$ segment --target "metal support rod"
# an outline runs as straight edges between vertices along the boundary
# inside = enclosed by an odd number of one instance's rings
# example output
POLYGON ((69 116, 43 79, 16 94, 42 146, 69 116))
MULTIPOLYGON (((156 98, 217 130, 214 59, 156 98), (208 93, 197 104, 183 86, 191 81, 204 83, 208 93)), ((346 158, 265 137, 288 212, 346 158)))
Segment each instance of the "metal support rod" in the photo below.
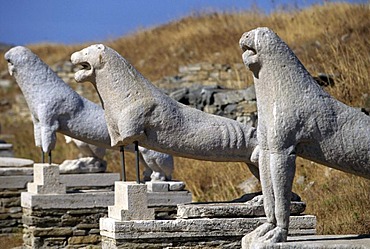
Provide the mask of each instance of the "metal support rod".
POLYGON ((42 163, 45 163, 45 157, 42 147, 41 148, 41 159, 42 163))
POLYGON ((140 181, 140 176, 139 161, 139 155, 138 142, 136 141, 134 142, 135 148, 135 157, 136 161, 135 159, 136 171, 136 181, 139 185, 140 181))
POLYGON ((53 152, 49 151, 48 156, 49 164, 52 164, 52 153, 53 152))
POLYGON ((122 175, 122 181, 126 181, 125 166, 124 150, 124 146, 120 146, 121 157, 121 161, 122 175))

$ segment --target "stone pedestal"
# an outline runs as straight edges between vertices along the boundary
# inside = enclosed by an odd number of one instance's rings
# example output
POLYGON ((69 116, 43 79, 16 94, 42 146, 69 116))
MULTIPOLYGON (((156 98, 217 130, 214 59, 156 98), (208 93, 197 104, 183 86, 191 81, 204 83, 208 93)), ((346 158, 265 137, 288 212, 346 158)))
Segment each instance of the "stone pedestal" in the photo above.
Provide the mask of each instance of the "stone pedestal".
POLYGON ((28 183, 27 187, 29 193, 40 194, 62 194, 66 193, 66 188, 65 184, 61 183, 60 180, 59 170, 59 166, 55 164, 50 165, 48 164, 34 164, 34 171, 33 182, 28 183))
POLYGON ((159 181, 155 182, 147 182, 144 184, 138 184, 134 182, 115 182, 115 205, 108 207, 109 213, 109 217, 119 221, 130 220, 137 220, 168 219, 175 218, 178 204, 190 203, 192 199, 192 195, 189 191, 185 190, 184 191, 185 185, 182 181, 159 181))
MULTIPOLYGON (((308 235, 304 236, 288 237, 288 241, 283 243, 257 243, 253 244, 253 249, 317 249, 370 249, 370 234, 366 235, 308 235)), ((242 248, 248 248, 244 243, 242 248)))
MULTIPOLYGON (((144 220, 120 220, 109 217, 100 220, 100 227, 102 238, 102 248, 203 248, 240 248, 242 237, 266 221, 266 217, 256 217, 264 215, 263 206, 259 197, 246 203, 198 203, 178 204, 177 213, 177 218, 158 219, 144 220)), ((316 217, 311 215, 301 215, 305 208, 305 204, 300 202, 292 204, 292 212, 296 214, 291 216, 290 227, 290 235, 311 235, 316 233, 316 217)), ((151 189, 161 190, 166 188, 158 186, 150 186, 151 189)), ((148 192, 149 197, 152 192, 148 192)))
POLYGON ((100 248, 101 238, 99 228, 99 219, 103 217, 107 217, 108 212, 107 205, 113 205, 114 192, 110 190, 106 191, 102 190, 89 189, 89 186, 94 187, 94 180, 97 186, 112 186, 114 181, 119 179, 119 174, 111 174, 108 178, 103 176, 104 174, 88 174, 60 175, 58 165, 39 164, 35 164, 34 169, 34 181, 28 184, 28 192, 21 192, 21 205, 23 209, 22 221, 24 226, 23 233, 23 248, 79 248, 83 247, 96 248, 100 248), (83 189, 69 191, 65 191, 68 185, 75 188, 79 185, 88 185, 83 189), (104 180, 111 181, 103 183, 104 180))
POLYGON ((21 203, 23 210, 22 222, 24 227, 23 232, 23 249, 31 248, 33 249, 40 248, 100 248, 101 238, 99 228, 99 219, 103 217, 107 217, 107 205, 113 205, 113 192, 85 192, 83 191, 79 193, 67 194, 36 194, 27 192, 23 192, 21 196, 21 203))
MULTIPOLYGON (((34 162, 32 160, 20 158, 0 157, 0 234, 8 234, 21 232, 23 227, 22 220, 21 193, 27 191, 27 184, 33 181, 33 166, 34 162)), ((111 197, 113 201, 114 182, 120 179, 119 173, 94 173, 92 174, 60 174, 60 183, 65 184, 67 193, 79 193, 85 191, 111 191, 111 197)), ((40 179, 36 181, 43 180, 39 178, 40 179)))
POLYGON ((128 220, 147 220, 154 219, 154 209, 148 208, 147 187, 145 184, 138 184, 134 182, 116 182, 115 185, 114 206, 108 206, 108 217, 121 221, 128 220))
MULTIPOLYGON (((100 219, 100 233, 102 236, 102 248, 108 249, 119 248, 208 248, 241 248, 241 243, 242 237, 266 221, 266 217, 257 217, 255 218, 208 218, 186 219, 179 218, 172 220, 142 220, 120 221, 110 218, 106 218, 100 219)), ((304 215, 302 216, 292 216, 290 226, 291 226, 290 233, 292 235, 315 234, 316 217, 311 215, 304 215)))
POLYGON ((5 157, 0 157, 0 234, 7 234, 21 232, 22 228, 22 209, 20 203, 20 198, 21 192, 26 191, 26 183, 32 181, 33 168, 32 167, 34 162, 28 159, 5 157))
POLYGON ((148 207, 155 209, 155 219, 172 219, 176 218, 177 212, 177 204, 191 203, 192 199, 192 195, 189 191, 185 190, 185 184, 180 181, 156 181, 152 182, 146 182, 147 187, 148 191, 148 207))
MULTIPOLYGON (((240 217, 261 217, 265 216, 264 208, 262 203, 255 202, 255 198, 251 200, 244 203, 203 203, 199 204, 195 203, 187 204, 182 204, 178 205, 177 213, 177 217, 180 218, 190 219, 195 218, 206 218, 223 217, 227 218, 240 217)), ((306 205, 304 202, 292 202, 290 207, 291 211, 291 215, 295 216, 303 213, 305 209, 306 205)))

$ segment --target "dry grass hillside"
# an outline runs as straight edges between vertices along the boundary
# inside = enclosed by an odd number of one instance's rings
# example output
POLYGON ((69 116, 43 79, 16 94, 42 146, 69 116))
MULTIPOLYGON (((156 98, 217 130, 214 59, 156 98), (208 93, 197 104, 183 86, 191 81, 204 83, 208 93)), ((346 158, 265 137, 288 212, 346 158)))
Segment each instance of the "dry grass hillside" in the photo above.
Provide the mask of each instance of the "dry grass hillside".
MULTIPOLYGON (((335 86, 326 89, 340 100, 351 106, 364 106, 366 94, 370 94, 369 74, 370 64, 370 5, 326 4, 322 6, 314 6, 303 10, 286 12, 280 11, 267 15, 254 11, 228 14, 212 13, 197 14, 153 29, 143 30, 116 40, 104 42, 123 55, 150 80, 157 80, 168 75, 175 75, 180 65, 202 62, 221 63, 241 63, 241 52, 238 46, 239 39, 244 32, 259 26, 271 27, 295 52, 312 75, 323 73, 334 75, 335 86)), ((296 178, 300 180, 294 184, 294 189, 307 203, 307 213, 318 215, 318 234, 370 233, 370 181, 333 170, 329 170, 325 167, 298 158, 296 178)), ((237 163, 215 163, 176 158, 175 178, 185 181, 195 200, 207 201, 228 200, 239 196, 243 193, 236 186, 251 176, 245 165, 237 163)), ((13 143, 18 156, 39 160, 39 149, 34 148, 31 122, 3 112, 0 121, 3 132, 14 134, 13 143)), ((69 60, 71 53, 89 44, 71 46, 40 44, 29 47, 50 65, 62 60, 69 60)), ((76 156, 78 152, 59 137, 54 159, 58 163, 76 156)), ((113 151, 107 155, 110 171, 119 171, 119 155, 113 151)), ((15 94, 20 92, 18 88, 1 90, 0 97, 13 103, 15 94)), ((133 156, 129 155, 127 160, 132 169, 128 174, 128 178, 134 179, 133 156)), ((0 59, 0 72, 6 69, 5 61, 0 59)), ((243 87, 251 84, 251 79, 241 84, 243 87)))

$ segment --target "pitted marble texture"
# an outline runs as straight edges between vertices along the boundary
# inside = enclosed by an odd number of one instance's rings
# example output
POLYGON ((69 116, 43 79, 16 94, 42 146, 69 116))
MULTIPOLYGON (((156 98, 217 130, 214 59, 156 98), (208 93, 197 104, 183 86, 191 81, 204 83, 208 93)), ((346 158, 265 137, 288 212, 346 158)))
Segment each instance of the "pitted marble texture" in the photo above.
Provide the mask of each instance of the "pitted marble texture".
POLYGON ((91 81, 97 90, 103 106, 110 136, 112 140, 111 145, 115 146, 128 145, 135 141, 148 148, 175 155, 190 158, 214 161, 223 161, 246 162, 258 177, 258 169, 252 162, 251 158, 257 159, 257 144, 255 128, 230 119, 205 113, 177 102, 163 93, 144 77, 128 62, 114 50, 101 44, 96 44, 74 53, 71 57, 72 64, 81 64, 84 68, 76 72, 75 76, 76 82, 91 81), (130 119, 125 119, 124 116, 130 116, 130 119))
MULTIPOLYGON (((109 149, 111 143, 106 123, 104 117, 104 111, 100 106, 88 100, 77 93, 53 72, 49 66, 44 63, 41 59, 27 48, 18 46, 11 49, 5 54, 5 58, 8 62, 9 73, 15 78, 24 95, 31 113, 34 125, 34 134, 36 146, 42 147, 43 152, 48 152, 54 149, 56 141, 56 131, 63 134, 90 144, 109 149)), ((143 148, 139 147, 143 164, 156 172, 160 172, 161 176, 166 179, 171 179, 171 175, 173 170, 173 160, 172 156, 143 148)), ((128 146, 127 149, 133 152, 133 146, 128 146)), ((131 119, 127 115, 126 119, 131 119)))
POLYGON ((257 136, 259 147, 259 167, 264 200, 264 206, 267 217, 267 223, 258 228, 244 239, 244 249, 256 242, 277 242, 286 241, 288 231, 290 198, 295 168, 296 154, 324 165, 370 179, 370 117, 351 107, 347 106, 333 98, 318 85, 292 51, 273 31, 267 28, 258 28, 251 31, 244 33, 240 40, 240 46, 243 51, 243 62, 253 72, 257 100, 258 118, 257 136))

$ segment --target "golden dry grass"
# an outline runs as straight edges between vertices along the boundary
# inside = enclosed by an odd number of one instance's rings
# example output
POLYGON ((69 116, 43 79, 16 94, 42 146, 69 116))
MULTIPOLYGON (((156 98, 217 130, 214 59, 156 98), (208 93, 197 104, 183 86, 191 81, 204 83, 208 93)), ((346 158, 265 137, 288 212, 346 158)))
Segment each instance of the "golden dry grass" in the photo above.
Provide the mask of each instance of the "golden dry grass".
MULTIPOLYGON (((369 74, 370 42, 370 10, 368 5, 326 4, 322 6, 314 6, 304 10, 287 12, 279 11, 267 16, 257 11, 243 12, 230 14, 210 13, 196 14, 175 22, 152 29, 139 31, 131 35, 112 41, 105 42, 124 56, 149 79, 156 80, 168 75, 176 75, 178 66, 200 62, 223 63, 241 63, 241 52, 238 46, 238 41, 242 33, 259 26, 266 26, 271 28, 285 40, 312 74, 325 73, 335 75, 335 86, 328 89, 331 94, 348 105, 359 106, 363 104, 362 94, 370 94, 369 74)), ((370 181, 327 168, 298 158, 296 178, 304 179, 302 184, 294 184, 294 189, 307 203, 307 213, 317 215, 318 219, 318 234, 370 233, 370 181)), ((227 200, 237 197, 243 193, 235 187, 251 175, 244 164, 236 163, 215 163, 179 158, 175 158, 175 178, 183 180, 194 195, 194 200, 204 201, 227 200)), ((40 151, 33 146, 32 125, 29 121, 21 121, 16 117, 2 114, 1 123, 3 127, 3 132, 15 134, 14 143, 17 156, 32 158, 38 161, 40 151)), ((87 45, 66 46, 42 44, 31 46, 31 49, 50 65, 61 60, 68 60, 71 53, 87 45)), ((77 151, 70 145, 66 145, 58 135, 58 143, 54 158, 56 163, 60 163, 63 159, 76 157, 77 151)), ((120 171, 118 153, 114 151, 108 153, 109 171, 120 171)), ((134 179, 133 155, 127 154, 128 179, 134 179)), ((0 92, 1 98, 12 99, 19 90, 13 89, 0 92)), ((0 70, 5 69, 5 62, 0 59, 0 70)), ((239 87, 249 85, 253 79, 251 78, 239 87)))
POLYGON ((13 234, 15 235, 4 236, 0 236, 0 248, 3 249, 10 249, 16 247, 21 246, 23 241, 22 236, 22 234, 13 234))

